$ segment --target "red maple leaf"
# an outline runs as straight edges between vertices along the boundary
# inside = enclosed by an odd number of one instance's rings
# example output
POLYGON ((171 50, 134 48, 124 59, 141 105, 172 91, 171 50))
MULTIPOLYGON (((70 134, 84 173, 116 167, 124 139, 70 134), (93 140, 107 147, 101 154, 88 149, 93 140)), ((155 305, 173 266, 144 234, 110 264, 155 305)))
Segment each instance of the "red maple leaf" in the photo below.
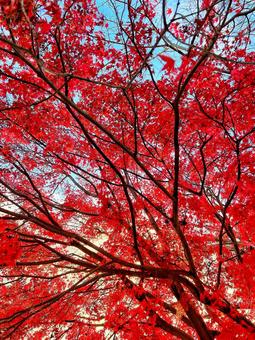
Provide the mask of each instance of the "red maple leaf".
POLYGON ((164 55, 160 55, 160 57, 163 61, 165 64, 162 70, 166 70, 168 72, 172 71, 173 67, 174 69, 175 62, 171 57, 164 55))

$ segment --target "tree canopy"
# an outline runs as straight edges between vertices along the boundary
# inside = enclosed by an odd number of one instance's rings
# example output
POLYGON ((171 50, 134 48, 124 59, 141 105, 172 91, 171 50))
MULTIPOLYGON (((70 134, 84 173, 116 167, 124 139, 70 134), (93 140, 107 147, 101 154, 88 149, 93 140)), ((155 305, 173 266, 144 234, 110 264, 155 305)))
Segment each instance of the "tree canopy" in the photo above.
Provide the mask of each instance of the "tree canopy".
POLYGON ((255 149, 255 51, 254 47, 255 5, 253 0, 135 0, 48 0, 0 0, 0 257, 0 339, 161 339, 255 339, 255 149))

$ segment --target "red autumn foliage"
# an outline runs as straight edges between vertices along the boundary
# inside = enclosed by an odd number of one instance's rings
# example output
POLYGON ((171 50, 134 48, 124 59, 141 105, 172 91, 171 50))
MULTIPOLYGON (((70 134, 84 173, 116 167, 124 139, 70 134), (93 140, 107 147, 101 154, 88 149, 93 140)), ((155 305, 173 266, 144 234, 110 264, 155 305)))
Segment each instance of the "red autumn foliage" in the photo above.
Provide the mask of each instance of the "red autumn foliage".
POLYGON ((22 20, 23 19, 28 20, 32 17, 33 13, 34 4, 34 0, 0 0, 0 8, 2 9, 2 13, 7 21, 16 22, 16 23, 22 20))
POLYGON ((165 71, 170 72, 174 67, 175 62, 174 61, 171 57, 164 55, 160 55, 160 57, 165 64, 162 70, 167 70, 165 71))
POLYGON ((202 0, 195 3, 182 0, 174 2, 158 1, 28 0, 0 1, 0 240, 0 339, 7 339, 198 339, 254 339, 255 333, 255 228, 255 122, 254 2, 246 0, 202 0))

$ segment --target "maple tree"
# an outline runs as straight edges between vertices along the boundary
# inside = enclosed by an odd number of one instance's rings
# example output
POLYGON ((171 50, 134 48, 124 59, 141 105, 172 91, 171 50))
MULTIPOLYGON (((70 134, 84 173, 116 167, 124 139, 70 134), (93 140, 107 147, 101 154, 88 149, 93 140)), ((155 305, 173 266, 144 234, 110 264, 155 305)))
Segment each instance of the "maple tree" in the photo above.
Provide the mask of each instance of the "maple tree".
POLYGON ((252 0, 136 1, 48 0, 1 0, 0 61, 0 247, 0 335, 1 339, 63 339, 255 339, 255 277, 254 273, 255 249, 254 219, 255 215, 255 114, 255 53, 254 48, 255 4, 252 0))

